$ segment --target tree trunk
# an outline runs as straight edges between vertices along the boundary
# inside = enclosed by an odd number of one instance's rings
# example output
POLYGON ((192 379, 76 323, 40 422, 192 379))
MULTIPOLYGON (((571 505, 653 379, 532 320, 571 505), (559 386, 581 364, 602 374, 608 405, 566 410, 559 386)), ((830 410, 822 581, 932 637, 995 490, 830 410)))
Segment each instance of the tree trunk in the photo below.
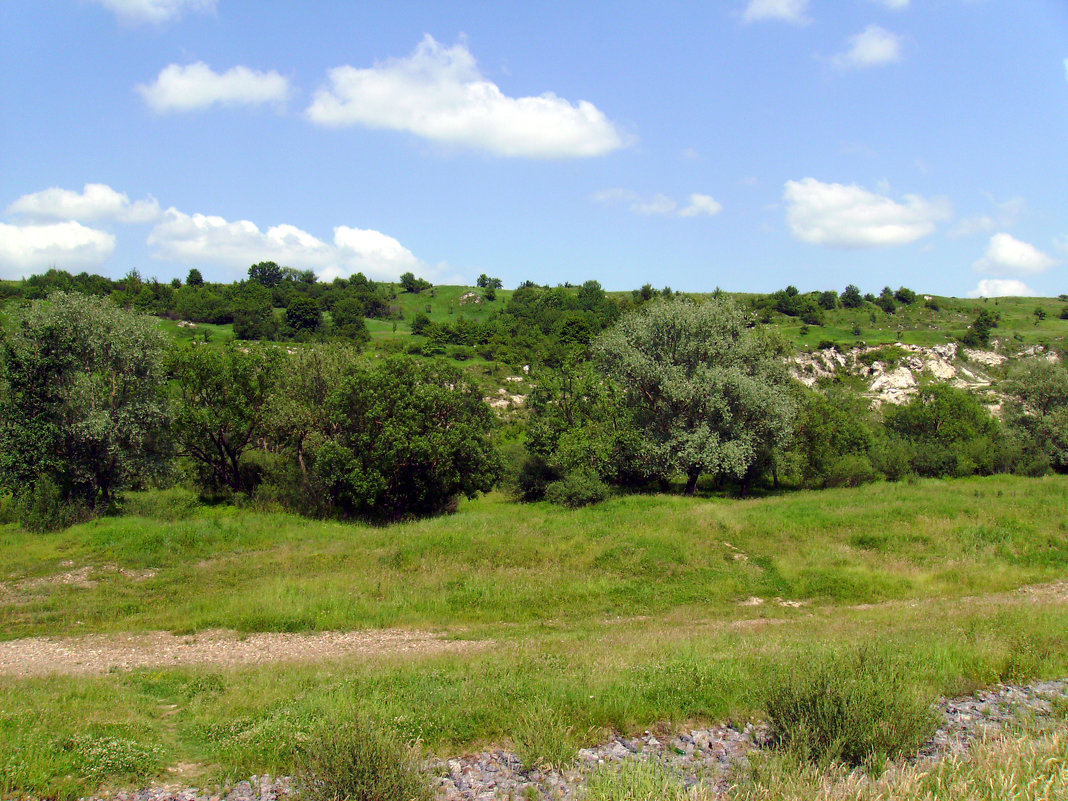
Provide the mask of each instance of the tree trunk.
POLYGON ((690 470, 688 474, 688 478, 685 490, 685 495, 692 497, 695 493, 697 483, 701 473, 700 470, 695 468, 690 470))

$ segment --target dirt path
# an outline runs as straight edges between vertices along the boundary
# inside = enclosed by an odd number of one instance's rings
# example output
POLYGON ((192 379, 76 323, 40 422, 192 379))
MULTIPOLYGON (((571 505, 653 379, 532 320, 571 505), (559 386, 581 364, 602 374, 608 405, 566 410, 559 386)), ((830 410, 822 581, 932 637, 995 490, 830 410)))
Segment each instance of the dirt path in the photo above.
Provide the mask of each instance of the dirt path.
POLYGON ((92 674, 146 667, 205 665, 228 667, 276 662, 305 662, 352 656, 361 657, 432 654, 475 650, 489 647, 490 641, 464 641, 448 640, 428 632, 394 629, 350 632, 326 632, 309 634, 263 633, 243 635, 234 631, 216 630, 183 636, 162 632, 131 634, 97 634, 74 637, 39 637, 0 642, 0 675, 23 677, 53 674, 92 674))

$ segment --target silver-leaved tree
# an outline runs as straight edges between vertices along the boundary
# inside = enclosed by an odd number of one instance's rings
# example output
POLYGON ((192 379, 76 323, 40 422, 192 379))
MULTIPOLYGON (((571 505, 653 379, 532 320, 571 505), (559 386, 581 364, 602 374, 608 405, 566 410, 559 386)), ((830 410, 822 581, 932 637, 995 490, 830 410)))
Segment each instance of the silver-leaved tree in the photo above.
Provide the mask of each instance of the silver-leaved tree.
POLYGON ((605 371, 622 386, 644 443, 642 455, 652 472, 665 476, 681 473, 687 477, 686 492, 692 495, 702 474, 745 480, 752 470, 789 440, 795 409, 781 344, 754 323, 750 316, 728 298, 715 298, 703 304, 684 299, 652 302, 627 315, 595 341, 593 351, 605 371))

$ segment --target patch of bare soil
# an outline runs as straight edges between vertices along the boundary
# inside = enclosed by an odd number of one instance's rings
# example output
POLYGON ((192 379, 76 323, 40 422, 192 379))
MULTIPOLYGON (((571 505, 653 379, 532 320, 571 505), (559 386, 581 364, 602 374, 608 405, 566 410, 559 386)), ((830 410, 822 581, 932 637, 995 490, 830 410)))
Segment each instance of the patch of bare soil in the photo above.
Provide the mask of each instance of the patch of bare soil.
POLYGON ((160 632, 133 634, 98 634, 75 637, 37 637, 0 642, 0 675, 24 677, 54 674, 93 674, 147 667, 168 667, 198 665, 229 667, 277 662, 307 662, 338 658, 402 655, 423 655, 484 649, 491 641, 464 641, 448 640, 432 633, 397 629, 349 632, 291 633, 260 633, 244 635, 233 631, 215 630, 186 636, 160 632))

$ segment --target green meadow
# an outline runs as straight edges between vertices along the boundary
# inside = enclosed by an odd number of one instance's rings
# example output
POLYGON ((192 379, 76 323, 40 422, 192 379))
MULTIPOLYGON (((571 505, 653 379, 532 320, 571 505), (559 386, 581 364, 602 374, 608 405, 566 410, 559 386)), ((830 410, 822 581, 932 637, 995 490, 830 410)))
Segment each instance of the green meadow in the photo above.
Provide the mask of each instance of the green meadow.
POLYGON ((250 666, 153 667, 93 676, 0 677, 0 790, 74 798, 100 788, 165 780, 196 784, 291 772, 300 744, 316 724, 360 709, 440 755, 529 740, 523 727, 538 726, 542 748, 567 751, 602 739, 608 731, 760 718, 769 681, 859 646, 870 645, 906 667, 916 689, 931 699, 997 683, 1068 674, 1068 625, 1062 581, 1068 574, 1068 477, 999 477, 895 483, 740 500, 652 495, 614 498, 594 508, 570 511, 544 504, 516 505, 498 493, 462 504, 456 515, 383 527, 309 520, 264 509, 206 506, 178 490, 131 495, 124 516, 103 518, 53 534, 29 534, 10 524, 0 531, 4 592, 0 594, 0 630, 6 638, 163 631, 314 632, 389 628, 423 631, 471 646, 446 655, 412 653, 250 666), (95 581, 89 587, 42 580, 81 567, 95 581))

